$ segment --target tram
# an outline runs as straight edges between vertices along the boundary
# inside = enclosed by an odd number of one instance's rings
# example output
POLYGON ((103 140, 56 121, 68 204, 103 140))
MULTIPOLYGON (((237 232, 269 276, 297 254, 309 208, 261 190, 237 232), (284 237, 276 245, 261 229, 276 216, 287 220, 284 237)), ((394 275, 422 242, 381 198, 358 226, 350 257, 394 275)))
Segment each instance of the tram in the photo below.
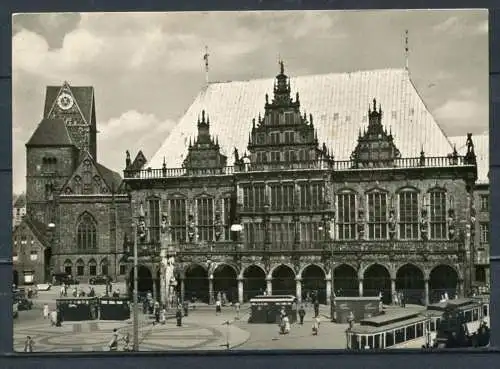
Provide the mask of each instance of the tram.
POLYGON ((456 299, 441 303, 430 305, 426 310, 414 311, 405 310, 396 312, 389 312, 367 319, 362 320, 359 324, 346 330, 347 349, 387 349, 410 348, 447 348, 470 347, 481 347, 489 345, 489 302, 477 299, 456 299))

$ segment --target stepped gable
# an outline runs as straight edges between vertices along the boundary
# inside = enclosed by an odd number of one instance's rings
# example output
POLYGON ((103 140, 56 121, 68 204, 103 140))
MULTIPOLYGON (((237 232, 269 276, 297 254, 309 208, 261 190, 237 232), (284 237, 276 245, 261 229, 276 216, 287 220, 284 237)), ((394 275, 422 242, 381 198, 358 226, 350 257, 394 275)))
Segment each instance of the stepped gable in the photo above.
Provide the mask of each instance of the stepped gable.
MULTIPOLYGON (((421 99, 405 69, 385 69, 345 73, 290 77, 290 87, 292 94, 300 91, 301 107, 305 113, 313 115, 319 142, 325 142, 335 160, 349 160, 358 140, 359 130, 363 130, 368 124, 368 104, 375 97, 384 104, 384 126, 393 133, 395 146, 400 150, 402 157, 419 157, 422 148, 428 156, 447 156, 452 150, 451 144, 421 99)), ((262 108, 262 96, 270 92, 275 79, 258 79, 258 80, 212 83, 202 90, 175 127, 147 166, 157 169, 162 167, 164 156, 168 167, 181 167, 186 155, 190 137, 196 135, 196 127, 192 124, 202 109, 209 109, 212 122, 210 128, 212 134, 218 137, 222 153, 229 157, 235 148, 242 153, 246 150, 248 142, 248 133, 252 128, 252 119, 257 117, 262 108)))

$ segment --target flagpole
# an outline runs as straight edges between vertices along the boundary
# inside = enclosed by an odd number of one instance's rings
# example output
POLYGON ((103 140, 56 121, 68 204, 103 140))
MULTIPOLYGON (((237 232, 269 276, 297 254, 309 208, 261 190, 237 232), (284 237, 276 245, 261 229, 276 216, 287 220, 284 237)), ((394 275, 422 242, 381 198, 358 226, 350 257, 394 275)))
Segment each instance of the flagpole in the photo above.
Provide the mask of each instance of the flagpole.
POLYGON ((204 56, 205 66, 205 70, 206 84, 208 87, 209 83, 209 59, 208 61, 209 55, 208 50, 208 46, 205 46, 205 52, 204 56))

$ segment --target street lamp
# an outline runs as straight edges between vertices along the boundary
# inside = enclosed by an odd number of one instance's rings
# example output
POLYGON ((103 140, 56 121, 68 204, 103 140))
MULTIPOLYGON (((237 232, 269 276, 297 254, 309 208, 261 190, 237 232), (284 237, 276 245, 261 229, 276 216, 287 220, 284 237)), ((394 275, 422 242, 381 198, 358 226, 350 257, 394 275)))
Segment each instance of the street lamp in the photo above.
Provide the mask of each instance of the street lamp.
POLYGON ((265 230, 264 239, 264 251, 267 251, 270 243, 270 232, 269 228, 270 218, 269 214, 270 206, 269 202, 266 199, 266 202, 264 206, 264 214, 263 218, 264 224, 264 232, 265 230))
POLYGON ((133 224, 134 241, 133 258, 134 262, 133 266, 134 274, 133 302, 134 309, 133 316, 133 351, 139 351, 139 319, 138 314, 139 312, 138 299, 138 237, 140 237, 142 242, 146 237, 145 217, 142 202, 140 208, 139 215, 137 218, 137 224, 135 221, 133 224))
POLYGON ((50 278, 53 271, 53 265, 52 256, 55 236, 54 234, 56 225, 52 222, 51 222, 47 225, 48 229, 50 242, 50 258, 45 258, 44 262, 45 264, 46 275, 46 279, 50 278))

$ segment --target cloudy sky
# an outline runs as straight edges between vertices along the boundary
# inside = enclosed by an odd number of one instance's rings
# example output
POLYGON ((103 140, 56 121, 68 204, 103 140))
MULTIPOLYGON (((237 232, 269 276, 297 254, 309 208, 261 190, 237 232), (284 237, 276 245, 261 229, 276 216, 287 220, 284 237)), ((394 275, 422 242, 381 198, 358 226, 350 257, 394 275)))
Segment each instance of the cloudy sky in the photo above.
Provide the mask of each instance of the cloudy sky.
POLYGON ((285 12, 157 13, 20 14, 13 18, 13 160, 14 192, 19 193, 25 189, 25 144, 42 118, 46 85, 60 85, 66 80, 73 85, 90 85, 95 87, 98 125, 98 160, 115 171, 122 171, 127 148, 134 154, 140 149, 151 158, 205 83, 203 55, 206 44, 210 54, 210 81, 221 81, 273 77, 277 71, 277 60, 280 55, 285 61, 290 75, 316 74, 396 67, 404 67, 404 30, 409 29, 410 65, 412 79, 427 106, 448 135, 461 135, 467 132, 482 133, 488 129, 488 22, 487 11, 470 11, 285 12))

